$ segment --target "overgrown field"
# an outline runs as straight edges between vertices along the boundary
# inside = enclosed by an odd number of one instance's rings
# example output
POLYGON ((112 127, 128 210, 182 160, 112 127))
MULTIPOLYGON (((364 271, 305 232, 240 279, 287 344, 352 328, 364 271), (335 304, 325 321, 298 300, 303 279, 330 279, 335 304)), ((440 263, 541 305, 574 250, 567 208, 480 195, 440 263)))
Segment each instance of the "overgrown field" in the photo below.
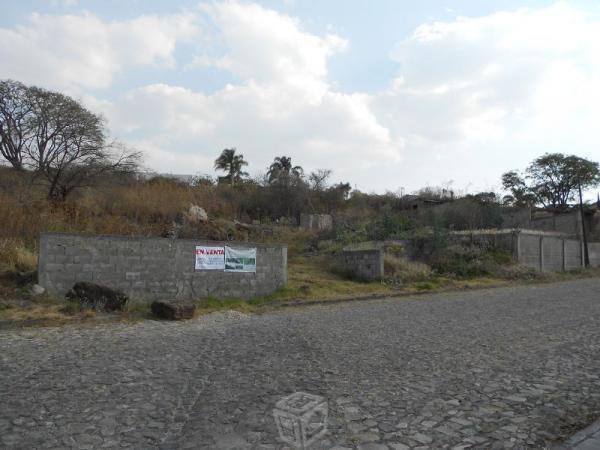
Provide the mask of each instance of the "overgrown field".
MULTIPOLYGON (((348 198, 336 187, 311 187, 307 184, 276 186, 250 182, 237 186, 217 184, 203 177, 192 184, 161 177, 149 180, 123 179, 108 180, 104 185, 77 190, 61 202, 49 200, 44 187, 28 174, 0 167, 0 327, 9 324, 42 324, 80 321, 99 317, 93 312, 48 295, 32 296, 30 291, 35 279, 38 235, 44 231, 55 231, 129 235, 166 236, 176 231, 178 237, 282 243, 288 244, 288 286, 272 295, 247 301, 239 299, 196 299, 199 314, 221 309, 258 311, 274 305, 377 295, 395 295, 443 289, 460 289, 519 282, 544 281, 576 276, 598 275, 598 271, 585 271, 569 274, 541 275, 515 265, 508 254, 499 249, 457 246, 447 239, 447 219, 460 224, 456 209, 448 216, 414 218, 403 210, 400 199, 394 194, 379 195, 356 192, 348 198), (342 248, 349 246, 379 246, 385 249, 385 279, 380 282, 361 282, 337 270, 337 257, 342 248), (322 232, 300 230, 296 225, 299 212, 330 212, 336 217, 334 229, 322 232), (198 205, 208 213, 209 221, 193 222, 187 217, 190 205, 198 205)), ((464 225, 491 226, 497 221, 497 207, 468 200, 460 207, 466 210, 464 225)), ((118 319, 136 319, 147 317, 149 313, 147 305, 131 303, 118 319)))

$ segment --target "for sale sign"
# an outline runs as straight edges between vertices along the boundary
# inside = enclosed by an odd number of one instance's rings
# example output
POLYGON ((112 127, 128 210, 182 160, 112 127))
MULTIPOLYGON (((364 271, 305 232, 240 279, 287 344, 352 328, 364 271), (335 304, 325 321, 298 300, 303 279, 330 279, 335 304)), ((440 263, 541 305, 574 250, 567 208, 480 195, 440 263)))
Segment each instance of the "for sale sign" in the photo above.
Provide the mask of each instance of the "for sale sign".
POLYGON ((225 270, 225 251, 224 247, 204 246, 196 246, 195 270, 225 270))
POLYGON ((225 272, 256 272, 256 248, 237 248, 225 247, 225 272))

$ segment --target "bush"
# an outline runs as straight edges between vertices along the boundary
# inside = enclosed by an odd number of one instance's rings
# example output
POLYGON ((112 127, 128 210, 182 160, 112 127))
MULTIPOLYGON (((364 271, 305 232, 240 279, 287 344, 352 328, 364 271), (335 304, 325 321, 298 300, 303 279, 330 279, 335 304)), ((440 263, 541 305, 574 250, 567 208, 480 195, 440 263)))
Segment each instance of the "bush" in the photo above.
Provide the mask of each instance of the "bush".
POLYGON ((414 228, 414 224, 412 220, 394 213, 389 205, 383 207, 381 212, 374 221, 368 224, 366 228, 367 238, 370 240, 383 240, 400 237, 406 231, 414 228))
POLYGON ((7 270, 15 270, 21 272, 30 272, 35 270, 37 266, 37 256, 35 252, 26 248, 22 240, 18 239, 5 238, 0 240, 0 268, 7 270))
POLYGON ((431 275, 431 269, 428 265, 418 262, 413 262, 387 253, 384 257, 384 272, 386 280, 394 282, 410 282, 427 280, 431 275))
POLYGON ((510 254, 503 250, 495 248, 486 249, 474 246, 451 245, 436 253, 431 260, 431 265, 433 269, 440 273, 455 275, 459 277, 471 277, 485 275, 501 275, 506 267, 511 265, 513 261, 510 254))

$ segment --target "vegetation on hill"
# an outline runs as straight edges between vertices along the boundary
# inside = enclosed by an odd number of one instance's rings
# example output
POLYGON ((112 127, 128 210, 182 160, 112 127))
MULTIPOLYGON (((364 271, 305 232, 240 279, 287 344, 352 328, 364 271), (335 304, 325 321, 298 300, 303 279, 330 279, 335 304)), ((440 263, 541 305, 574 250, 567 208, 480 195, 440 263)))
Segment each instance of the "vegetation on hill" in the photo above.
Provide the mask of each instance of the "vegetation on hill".
MULTIPOLYGON (((597 185, 600 179, 597 163, 573 156, 558 154, 545 155, 533 161, 524 174, 514 171, 504 174, 502 181, 511 195, 503 198, 491 191, 460 196, 448 189, 426 187, 411 195, 365 193, 352 189, 349 183, 330 183, 331 170, 321 169, 308 173, 289 156, 275 156, 262 177, 252 178, 243 170, 249 163, 236 148, 225 149, 215 157, 214 168, 221 176, 203 175, 186 182, 166 176, 148 174, 140 166, 140 154, 110 139, 102 119, 68 96, 8 80, 0 82, 0 273, 27 273, 35 270, 37 258, 36 242, 41 232, 49 231, 263 241, 287 243, 289 247, 289 287, 274 296, 257 302, 279 299, 322 297, 403 290, 409 291, 452 285, 474 277, 512 279, 533 277, 533 273, 515 267, 509 256, 494 248, 466 249, 452 245, 444 238, 449 231, 502 227, 502 211, 509 206, 540 204, 565 207, 578 191, 597 185), (345 246, 373 242, 386 242, 385 283, 362 284, 346 279, 335 270, 334 257, 345 246), (316 232, 297 228, 302 213, 326 213, 335 216, 333 229, 316 232), (191 205, 204 208, 209 220, 195 221, 187 220, 191 205), (415 259, 416 248, 422 257, 415 259)), ((16 285, 8 288, 0 282, 0 298, 24 294, 16 285)))

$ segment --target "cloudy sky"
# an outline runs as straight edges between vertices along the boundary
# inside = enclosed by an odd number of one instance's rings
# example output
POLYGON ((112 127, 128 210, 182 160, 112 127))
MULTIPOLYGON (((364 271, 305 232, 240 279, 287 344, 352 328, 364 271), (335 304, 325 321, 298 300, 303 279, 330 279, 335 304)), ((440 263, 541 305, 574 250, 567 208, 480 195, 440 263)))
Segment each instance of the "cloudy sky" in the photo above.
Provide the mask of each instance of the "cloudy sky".
POLYGON ((363 191, 412 191, 423 186, 449 186, 462 192, 498 189, 501 172, 522 167, 543 152, 568 152, 600 161, 600 1, 432 0, 266 0, 262 1, 114 0, 22 0, 4 3, 0 21, 0 78, 11 78, 70 94, 106 117, 112 135, 145 152, 147 166, 159 172, 184 174, 213 173, 213 161, 223 148, 236 147, 249 160, 251 174, 263 173, 274 156, 289 155, 308 171, 320 168, 334 169, 334 181, 348 181, 363 191))

